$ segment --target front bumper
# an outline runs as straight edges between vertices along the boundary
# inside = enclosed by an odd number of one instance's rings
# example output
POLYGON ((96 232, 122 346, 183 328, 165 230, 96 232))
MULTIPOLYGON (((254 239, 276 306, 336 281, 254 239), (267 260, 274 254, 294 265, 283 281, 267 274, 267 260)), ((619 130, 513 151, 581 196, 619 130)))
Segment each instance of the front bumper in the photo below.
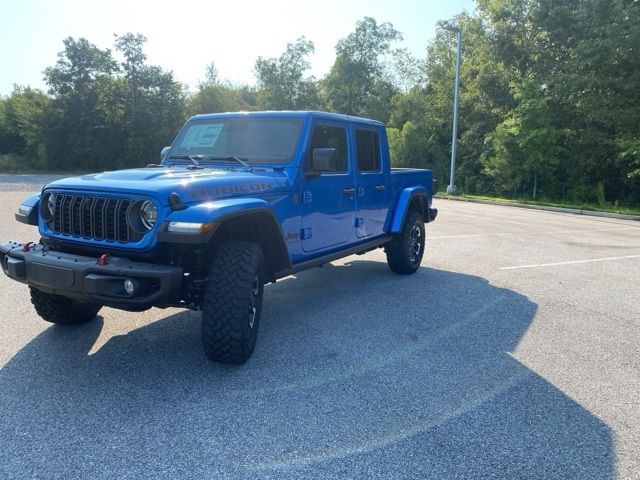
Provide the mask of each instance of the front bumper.
POLYGON ((165 306, 178 303, 183 274, 181 267, 137 262, 122 257, 110 257, 105 265, 101 265, 97 258, 64 253, 50 250, 42 245, 29 245, 27 249, 22 243, 8 242, 0 245, 0 263, 5 274, 15 280, 32 286, 46 292, 62 295, 71 298, 124 309, 142 309, 154 306, 165 306), (125 279, 131 280, 135 286, 134 293, 128 294, 123 287, 125 279))

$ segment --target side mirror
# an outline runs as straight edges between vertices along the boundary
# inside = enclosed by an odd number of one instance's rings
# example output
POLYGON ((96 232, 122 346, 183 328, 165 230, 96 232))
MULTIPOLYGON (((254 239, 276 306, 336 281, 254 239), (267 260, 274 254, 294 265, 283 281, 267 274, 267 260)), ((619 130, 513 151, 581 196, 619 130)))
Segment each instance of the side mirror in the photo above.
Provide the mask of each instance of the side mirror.
POLYGON ((162 148, 160 156, 160 161, 162 162, 167 154, 171 147, 169 146, 164 146, 166 147, 162 148))
POLYGON ((312 155, 312 170, 317 173, 332 172, 337 170, 336 148, 318 148, 313 150, 312 155))

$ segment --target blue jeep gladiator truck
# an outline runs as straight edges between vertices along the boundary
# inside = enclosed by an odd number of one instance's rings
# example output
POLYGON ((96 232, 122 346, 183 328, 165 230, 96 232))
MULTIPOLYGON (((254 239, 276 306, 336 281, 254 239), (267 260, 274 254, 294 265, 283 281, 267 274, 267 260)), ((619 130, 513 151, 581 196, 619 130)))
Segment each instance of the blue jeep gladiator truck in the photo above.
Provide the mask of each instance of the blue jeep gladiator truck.
POLYGON ((433 182, 431 170, 391 168, 386 132, 383 123, 355 117, 318 112, 243 112, 197 115, 188 120, 170 147, 164 147, 159 165, 79 176, 55 181, 45 186, 40 193, 24 200, 15 216, 18 221, 39 227, 39 243, 8 242, 0 245, 0 262, 5 275, 29 286, 32 304, 43 320, 60 324, 81 324, 94 318, 103 305, 136 312, 155 307, 180 307, 202 311, 202 340, 205 353, 213 361, 243 364, 255 349, 265 283, 347 256, 384 247, 390 270, 402 274, 414 273, 421 263, 425 246, 425 223, 435 220, 438 211, 432 207, 433 182))

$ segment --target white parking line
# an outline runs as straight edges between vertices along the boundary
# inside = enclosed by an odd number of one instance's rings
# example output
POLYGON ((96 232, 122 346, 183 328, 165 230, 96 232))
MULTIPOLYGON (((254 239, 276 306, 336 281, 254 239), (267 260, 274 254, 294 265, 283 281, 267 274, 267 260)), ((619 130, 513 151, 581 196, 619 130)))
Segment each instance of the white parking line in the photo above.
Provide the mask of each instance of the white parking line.
POLYGON ((438 239, 459 238, 475 237, 492 236, 509 236, 514 234, 512 233, 488 233, 486 234, 473 234, 453 235, 433 236, 429 236, 428 239, 438 239))
POLYGON ((640 227, 632 226, 623 227, 581 230, 564 230, 546 231, 538 233, 529 231, 515 232, 489 233, 470 234, 452 235, 430 236, 427 238, 432 239, 465 238, 470 237, 498 236, 521 235, 550 235, 568 233, 576 233, 580 234, 593 235, 597 232, 623 231, 631 229, 638 231, 640 231, 640 227))
POLYGON ((566 265, 587 263, 596 262, 612 261, 616 260, 640 258, 640 255, 630 255, 628 256, 608 257, 591 259, 549 263, 537 264, 524 265, 500 267, 499 270, 507 270, 529 268, 566 265))

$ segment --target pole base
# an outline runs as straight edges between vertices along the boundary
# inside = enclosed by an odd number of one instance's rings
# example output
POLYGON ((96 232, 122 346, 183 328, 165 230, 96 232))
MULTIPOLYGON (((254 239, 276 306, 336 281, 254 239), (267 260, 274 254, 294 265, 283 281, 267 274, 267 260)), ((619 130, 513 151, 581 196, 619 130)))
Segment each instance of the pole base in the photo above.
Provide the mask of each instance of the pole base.
POLYGON ((447 188, 447 194, 452 195, 456 195, 457 193, 457 189, 455 185, 448 185, 447 188))

